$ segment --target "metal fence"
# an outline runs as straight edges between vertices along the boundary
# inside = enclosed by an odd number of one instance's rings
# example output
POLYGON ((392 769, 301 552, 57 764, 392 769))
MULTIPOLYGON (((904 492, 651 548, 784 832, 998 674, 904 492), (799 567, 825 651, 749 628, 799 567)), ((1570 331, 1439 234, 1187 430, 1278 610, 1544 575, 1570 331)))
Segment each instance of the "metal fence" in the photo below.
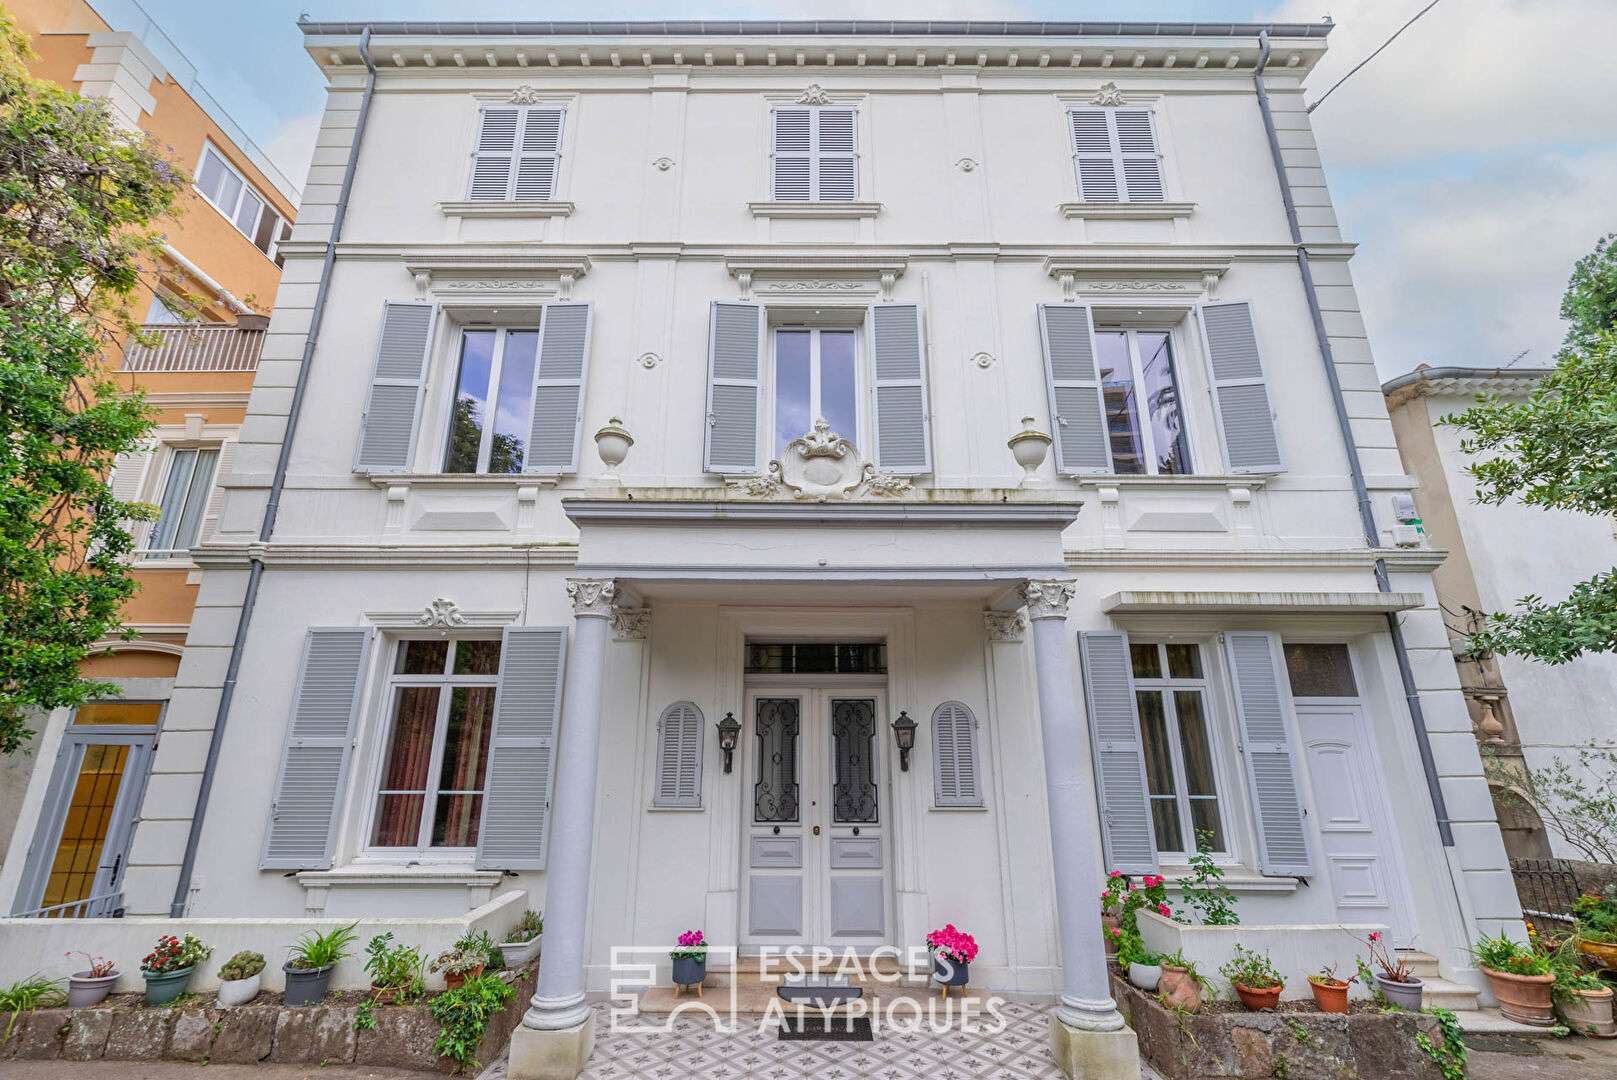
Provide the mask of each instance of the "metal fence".
POLYGON ((1571 862, 1563 859, 1512 859, 1511 867, 1515 885, 1525 918, 1543 929, 1570 929, 1574 923, 1573 906, 1581 893, 1571 862))
POLYGON ((11 918, 45 918, 49 919, 84 918, 122 918, 125 907, 123 891, 119 890, 114 892, 91 896, 78 900, 16 913, 11 918))
POLYGON ((158 339, 149 346, 131 339, 124 350, 122 370, 151 372, 202 371, 251 371, 256 368, 266 332, 261 329, 244 329, 231 325, 208 326, 163 324, 142 326, 142 332, 158 339))

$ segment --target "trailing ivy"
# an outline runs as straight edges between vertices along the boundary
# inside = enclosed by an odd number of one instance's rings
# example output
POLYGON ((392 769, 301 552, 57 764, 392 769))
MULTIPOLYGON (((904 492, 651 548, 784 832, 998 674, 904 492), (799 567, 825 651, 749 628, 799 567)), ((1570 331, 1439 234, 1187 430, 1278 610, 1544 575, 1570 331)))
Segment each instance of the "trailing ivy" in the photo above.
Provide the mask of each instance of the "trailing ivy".
POLYGON ((1467 1049, 1463 1041, 1460 1025, 1454 1013, 1448 1009, 1435 1008, 1425 1011, 1439 1019, 1444 1044, 1440 1047, 1423 1032, 1416 1032, 1416 1042, 1440 1070, 1445 1080, 1469 1080, 1466 1070, 1467 1049))
POLYGON ((459 1067, 481 1068, 473 1056, 481 1042, 489 1019, 503 1008, 514 995, 513 989, 496 975, 490 974, 466 981, 460 988, 446 992, 433 1000, 430 1007, 432 1016, 443 1026, 433 1048, 438 1055, 453 1059, 459 1067))

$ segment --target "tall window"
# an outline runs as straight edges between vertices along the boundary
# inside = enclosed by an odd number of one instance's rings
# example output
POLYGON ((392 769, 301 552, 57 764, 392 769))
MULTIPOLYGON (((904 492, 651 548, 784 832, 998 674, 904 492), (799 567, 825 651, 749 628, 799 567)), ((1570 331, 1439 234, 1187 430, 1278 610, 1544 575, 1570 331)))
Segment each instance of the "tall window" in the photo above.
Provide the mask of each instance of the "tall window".
POLYGON ((264 253, 275 259, 277 242, 285 238, 281 218, 254 190, 237 170, 233 167, 212 146, 205 146, 194 186, 198 192, 227 218, 264 253))
POLYGON ((468 196, 472 200, 515 201, 546 201, 554 198, 558 170, 564 110, 555 106, 492 106, 483 109, 468 196))
POLYGON ((1075 109, 1068 112, 1071 142, 1080 197, 1084 202, 1160 202, 1166 199, 1152 111, 1144 108, 1098 107, 1075 109))
POLYGON ((1207 700, 1207 686, 1200 646, 1193 643, 1151 643, 1134 641, 1129 644, 1158 857, 1187 856, 1196 851, 1198 834, 1206 833, 1211 850, 1220 853, 1228 849, 1218 797, 1207 700))
POLYGON ((858 197, 858 178, 855 110, 845 107, 817 106, 778 107, 773 114, 772 170, 772 198, 777 201, 852 201, 858 197))
POLYGON ((529 425, 539 333, 533 329, 464 330, 457 386, 445 457, 446 473, 514 473, 522 471, 529 425))
POLYGON ((782 329, 775 331, 774 456, 779 457, 788 443, 808 432, 817 418, 824 417, 833 431, 857 445, 859 441, 856 333, 853 329, 782 329))
POLYGON ((1115 474, 1182 474, 1192 471, 1183 417, 1181 397, 1169 334, 1164 331, 1097 331, 1095 335, 1113 468, 1115 474))
POLYGON ((159 506, 159 513, 144 554, 147 559, 183 558, 198 539, 212 487, 218 455, 218 449, 172 449, 170 453, 159 506))
POLYGON ((402 640, 397 647, 389 684, 390 734, 379 785, 370 842, 377 848, 474 848, 477 843, 502 645, 498 639, 402 640))

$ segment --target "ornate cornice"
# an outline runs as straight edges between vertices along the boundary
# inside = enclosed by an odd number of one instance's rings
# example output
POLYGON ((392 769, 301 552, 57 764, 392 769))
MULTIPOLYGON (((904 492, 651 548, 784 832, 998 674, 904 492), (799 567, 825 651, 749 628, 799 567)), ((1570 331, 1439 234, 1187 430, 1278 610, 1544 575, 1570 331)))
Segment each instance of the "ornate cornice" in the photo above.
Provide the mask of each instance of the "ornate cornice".
POLYGON ((1020 585, 1020 592, 1026 604, 1029 618, 1033 620, 1057 618, 1066 619, 1069 604, 1075 592, 1075 582, 1063 579, 1048 580, 1029 580, 1020 585))
POLYGON ((589 617, 611 618, 617 587, 613 579, 588 579, 574 578, 567 581, 566 590, 568 596, 572 601, 575 618, 589 617))

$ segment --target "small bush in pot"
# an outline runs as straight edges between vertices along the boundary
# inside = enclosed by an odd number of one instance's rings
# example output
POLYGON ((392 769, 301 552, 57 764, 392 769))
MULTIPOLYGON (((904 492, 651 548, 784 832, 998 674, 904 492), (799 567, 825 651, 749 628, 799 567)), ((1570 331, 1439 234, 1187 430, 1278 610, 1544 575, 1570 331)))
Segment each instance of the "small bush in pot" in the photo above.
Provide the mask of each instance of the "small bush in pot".
POLYGON ((1337 977, 1336 970, 1337 965, 1333 964, 1307 976, 1317 1008, 1322 1012, 1345 1014, 1349 1013, 1348 996, 1349 988, 1352 982, 1356 981, 1356 976, 1343 980, 1337 977))
POLYGON ((677 988, 695 986, 698 990, 698 997, 706 974, 705 967, 708 948, 703 931, 698 929, 687 931, 679 935, 677 948, 669 952, 672 963, 672 980, 677 988))
POLYGON ((261 974, 267 964, 264 956, 256 952, 244 950, 231 956, 219 969, 218 977, 221 981, 218 993, 218 1006, 231 1007, 249 1003, 257 996, 260 990, 261 974))
POLYGON ((325 996, 336 964, 351 955, 350 947, 356 939, 356 923, 338 927, 324 934, 308 931, 291 948, 290 957, 283 966, 286 977, 285 1005, 295 1007, 319 1003, 325 996))
POLYGON ((1185 958, 1180 950, 1161 957, 1161 976, 1157 985, 1159 1003, 1168 1008, 1188 1013, 1197 1013, 1202 1003, 1202 995, 1207 983, 1197 969, 1196 963, 1185 958))
POLYGON ((1471 952, 1485 975, 1504 1015, 1509 1019, 1532 1026, 1549 1027, 1554 1025, 1553 988, 1555 977, 1551 958, 1531 945, 1514 940, 1502 934, 1497 937, 1481 937, 1471 952))
POLYGON ((1401 950, 1396 954, 1388 947, 1384 935, 1379 932, 1370 932, 1365 939, 1357 939, 1368 947, 1373 965, 1380 970, 1373 973, 1374 985, 1372 989, 1380 1000, 1408 1011, 1421 1011, 1424 991, 1424 981, 1415 976, 1408 960, 1401 950))
POLYGON ((1589 893, 1579 897, 1574 906, 1579 950, 1607 968, 1617 970, 1617 898, 1608 898, 1596 893, 1589 893))
POLYGON ((151 1005, 167 1004, 183 992, 196 965, 211 956, 213 948, 204 944, 195 935, 187 933, 181 939, 168 934, 160 937, 155 948, 142 959, 141 970, 146 981, 145 1002, 151 1005))
POLYGON ((1133 986, 1152 994, 1157 990, 1163 972, 1162 959, 1155 954, 1143 953, 1130 958, 1127 976, 1133 986))
POLYGON ((944 928, 930 932, 927 936, 927 945, 933 959, 933 978, 942 988, 945 997, 950 986, 966 987, 969 982, 969 965, 977 956, 979 948, 973 936, 956 928, 953 924, 947 924, 944 928))
POLYGON ((1596 1038, 1617 1038, 1617 1021, 1614 1017, 1614 990, 1595 973, 1585 970, 1579 962, 1577 949, 1564 949, 1553 958, 1554 972, 1553 996, 1557 1011, 1566 1025, 1579 1035, 1596 1038))
POLYGON ((469 980, 480 978, 487 963, 487 956, 484 950, 463 945, 464 939, 441 953, 432 961, 429 970, 443 973, 447 990, 457 990, 469 980))
POLYGON ((413 996, 425 991, 422 975, 425 959, 418 947, 394 944, 393 934, 389 932, 372 938, 366 948, 365 969, 370 978, 373 1002, 379 1004, 391 1004, 399 998, 413 996))
POLYGON ((1266 953, 1261 954, 1236 943, 1236 955, 1220 967, 1219 971, 1234 988, 1243 1004, 1252 1012, 1275 1008, 1286 981, 1274 967, 1266 953))
POLYGON ((543 930, 543 915, 530 909, 525 911, 520 921, 499 946, 503 956, 504 965, 509 968, 517 968, 530 961, 539 953, 543 930))
MULTIPOLYGON (((107 996, 119 976, 113 961, 81 952, 88 962, 87 970, 72 974, 69 979, 66 1003, 69 1009, 87 1008, 100 1004, 107 996)), ((70 952, 65 954, 70 959, 74 954, 70 952)))

